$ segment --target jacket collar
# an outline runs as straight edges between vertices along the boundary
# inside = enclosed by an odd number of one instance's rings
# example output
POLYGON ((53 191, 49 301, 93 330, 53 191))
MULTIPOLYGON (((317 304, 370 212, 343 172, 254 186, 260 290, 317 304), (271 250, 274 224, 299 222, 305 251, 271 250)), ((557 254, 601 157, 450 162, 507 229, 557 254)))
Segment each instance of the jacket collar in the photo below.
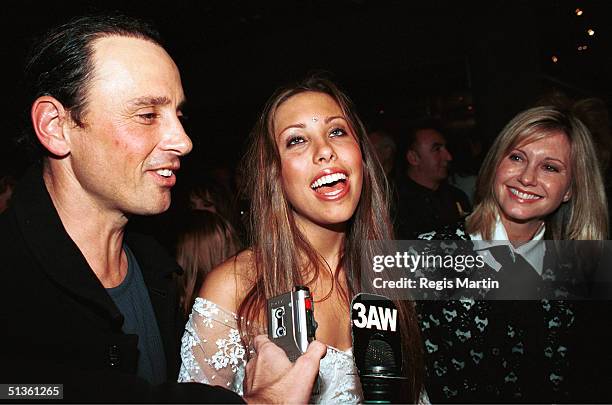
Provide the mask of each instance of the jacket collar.
MULTIPOLYGON (((70 294, 80 300, 90 303, 98 309, 99 314, 104 314, 112 320, 114 325, 121 328, 123 317, 77 246, 67 233, 55 208, 43 180, 41 165, 35 165, 29 169, 17 187, 12 205, 20 228, 29 250, 49 277, 70 294)), ((157 251, 152 254, 150 246, 146 250, 144 238, 133 238, 126 234, 126 240, 139 262, 161 330, 168 317, 171 306, 166 301, 169 285, 168 281, 171 273, 181 270, 171 259, 157 251)))
POLYGON ((12 206, 15 212, 17 221, 29 250, 31 254, 37 261, 48 276, 68 293, 78 299, 91 303, 100 311, 118 322, 121 322, 121 315, 116 307, 77 246, 67 233, 55 208, 43 180, 41 165, 35 165, 28 170, 16 189, 12 206))

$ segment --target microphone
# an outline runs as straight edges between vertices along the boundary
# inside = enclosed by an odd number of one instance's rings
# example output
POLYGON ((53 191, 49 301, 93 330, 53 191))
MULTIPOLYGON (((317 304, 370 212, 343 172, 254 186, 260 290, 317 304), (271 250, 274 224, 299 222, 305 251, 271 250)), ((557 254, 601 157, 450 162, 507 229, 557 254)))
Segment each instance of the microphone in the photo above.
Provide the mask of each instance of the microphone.
POLYGON ((364 403, 395 403, 402 402, 401 394, 406 390, 404 386, 408 379, 402 375, 402 361, 401 334, 399 328, 398 310, 393 301, 383 296, 365 293, 358 293, 351 302, 351 327, 354 359, 358 370, 364 397, 364 403))

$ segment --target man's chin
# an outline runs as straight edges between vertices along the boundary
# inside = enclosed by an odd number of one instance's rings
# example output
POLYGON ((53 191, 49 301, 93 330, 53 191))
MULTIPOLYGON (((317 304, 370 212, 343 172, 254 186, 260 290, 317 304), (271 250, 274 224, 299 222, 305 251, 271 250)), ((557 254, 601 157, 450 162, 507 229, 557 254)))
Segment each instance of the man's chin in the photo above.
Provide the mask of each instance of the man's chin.
POLYGON ((446 180, 448 176, 448 172, 447 171, 443 171, 445 172, 439 174, 438 178, 435 180, 440 183, 446 180))
POLYGON ((125 214, 130 215, 128 214, 143 216, 149 216, 162 214, 168 210, 170 206, 170 199, 164 201, 160 201, 154 204, 138 207, 125 214))

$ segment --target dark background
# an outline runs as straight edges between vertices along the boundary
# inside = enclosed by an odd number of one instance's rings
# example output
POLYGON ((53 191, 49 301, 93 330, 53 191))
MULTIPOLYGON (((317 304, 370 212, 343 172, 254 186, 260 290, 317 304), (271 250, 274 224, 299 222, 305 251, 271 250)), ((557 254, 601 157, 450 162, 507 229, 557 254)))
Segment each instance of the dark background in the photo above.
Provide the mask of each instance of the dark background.
POLYGON ((368 128, 385 127, 399 140, 407 126, 419 118, 436 117, 444 121, 451 144, 461 144, 463 137, 477 137, 486 145, 510 118, 552 89, 561 90, 575 98, 594 96, 602 98, 610 105, 612 94, 611 1, 430 1, 426 2, 375 0, 220 0, 191 2, 115 1, 24 1, 3 1, 1 30, 3 41, 1 58, 3 66, 2 93, 2 167, 18 175, 27 164, 24 155, 13 147, 10 139, 20 131, 20 119, 28 107, 20 92, 20 81, 25 55, 32 37, 76 14, 107 9, 118 10, 155 21, 181 71, 188 102, 188 130, 195 146, 181 174, 222 166, 233 167, 243 151, 245 139, 265 101, 279 85, 317 69, 326 70, 350 94, 368 128), (586 34, 590 27, 596 32, 593 37, 586 34), (576 8, 584 10, 581 16, 576 15, 576 8))

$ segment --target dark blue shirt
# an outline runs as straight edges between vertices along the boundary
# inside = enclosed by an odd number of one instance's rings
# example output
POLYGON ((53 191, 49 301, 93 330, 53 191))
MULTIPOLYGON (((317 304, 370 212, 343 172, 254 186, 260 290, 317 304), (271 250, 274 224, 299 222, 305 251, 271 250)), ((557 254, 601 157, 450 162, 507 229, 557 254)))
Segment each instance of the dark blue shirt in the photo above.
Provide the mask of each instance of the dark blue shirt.
POLYGON ((149 295, 139 266, 133 254, 125 244, 124 249, 127 255, 128 265, 127 274, 123 282, 118 286, 107 290, 113 300, 124 317, 122 331, 127 334, 134 334, 139 337, 137 346, 139 351, 137 370, 137 375, 154 384, 159 384, 166 381, 166 362, 161 337, 149 295))

